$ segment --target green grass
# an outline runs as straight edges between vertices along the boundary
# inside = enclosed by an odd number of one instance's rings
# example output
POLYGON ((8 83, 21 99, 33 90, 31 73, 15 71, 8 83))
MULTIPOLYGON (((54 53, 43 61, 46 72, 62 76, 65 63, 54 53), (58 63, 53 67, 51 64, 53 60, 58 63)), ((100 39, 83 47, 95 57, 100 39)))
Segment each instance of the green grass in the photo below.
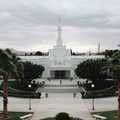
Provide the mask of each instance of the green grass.
MULTIPOLYGON (((11 118, 6 119, 9 120, 21 120, 19 117, 29 114, 34 114, 31 112, 8 112, 7 115, 11 118)), ((0 117, 4 116, 3 115, 3 113, 0 113, 0 117)))
MULTIPOLYGON (((95 87, 93 88, 91 87, 91 83, 85 84, 84 85, 87 89, 87 91, 98 90, 102 90, 108 88, 110 88, 112 86, 117 86, 117 84, 115 81, 104 80, 106 81, 97 81, 93 84, 95 84, 95 87)), ((116 89, 117 91, 117 88, 117 87, 113 89, 116 89)))
POLYGON ((106 117, 108 118, 105 120, 120 120, 120 118, 115 118, 113 117, 118 115, 118 111, 116 110, 117 111, 112 111, 102 112, 98 112, 90 113, 93 115, 94 114, 106 117))
MULTIPOLYGON (((30 114, 34 114, 31 112, 8 112, 7 115, 11 118, 5 119, 7 120, 21 120, 19 117, 30 114)), ((49 118, 39 119, 42 120, 55 120, 55 117, 47 117, 49 118)), ((73 118, 71 119, 74 120, 81 120, 83 119, 73 118)), ((0 112, 0 117, 4 116, 2 115, 4 114, 0 112)))
MULTIPOLYGON (((105 112, 97 112, 91 113, 92 115, 95 114, 106 117, 108 118, 105 120, 120 120, 120 118, 114 118, 114 115, 115 117, 118 113, 118 111, 109 111, 105 112)), ((29 114, 34 114, 31 112, 8 112, 7 115, 11 118, 6 119, 9 120, 20 120, 19 117, 29 114)), ((39 119, 42 120, 55 120, 55 117, 47 117, 49 118, 39 119)), ((79 120, 77 119, 79 118, 74 118, 71 120, 79 120)), ((0 113, 0 117, 2 117, 3 113, 0 113)), ((80 120, 82 120, 82 119, 78 119, 80 120)))
POLYGON ((20 82, 22 81, 8 81, 8 86, 10 86, 12 88, 23 91, 35 91, 35 89, 37 86, 37 84, 32 84, 32 86, 29 90, 28 85, 29 84, 24 81, 20 82))

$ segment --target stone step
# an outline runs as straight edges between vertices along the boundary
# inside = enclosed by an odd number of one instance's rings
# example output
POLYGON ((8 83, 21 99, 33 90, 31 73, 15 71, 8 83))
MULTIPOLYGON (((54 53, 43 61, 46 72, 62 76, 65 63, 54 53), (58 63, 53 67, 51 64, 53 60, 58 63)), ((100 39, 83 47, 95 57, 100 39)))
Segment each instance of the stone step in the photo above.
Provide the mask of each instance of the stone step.
POLYGON ((61 83, 60 85, 56 84, 52 85, 48 84, 43 85, 46 87, 76 87, 76 85, 74 84, 62 85, 61 83))
POLYGON ((63 89, 55 88, 57 89, 53 88, 40 88, 36 91, 38 91, 42 93, 80 93, 80 92, 84 90, 80 88, 61 88, 63 89))

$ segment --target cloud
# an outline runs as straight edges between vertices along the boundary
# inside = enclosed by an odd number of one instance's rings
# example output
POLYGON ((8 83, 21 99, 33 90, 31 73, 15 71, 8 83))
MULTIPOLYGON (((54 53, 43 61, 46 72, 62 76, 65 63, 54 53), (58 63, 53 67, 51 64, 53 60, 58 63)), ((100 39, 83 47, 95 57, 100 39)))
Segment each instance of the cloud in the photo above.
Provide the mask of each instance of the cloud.
POLYGON ((62 38, 65 45, 69 48, 73 48, 74 51, 82 51, 80 50, 88 51, 91 45, 95 52, 99 43, 101 43, 101 49, 105 50, 106 49, 116 49, 119 43, 120 35, 120 1, 118 0, 99 0, 101 1, 95 0, 39 0, 4 0, 0 0, 0 47, 12 47, 16 49, 30 51, 38 51, 36 50, 47 51, 56 45, 57 34, 58 16, 62 17, 61 18, 62 32, 62 38))

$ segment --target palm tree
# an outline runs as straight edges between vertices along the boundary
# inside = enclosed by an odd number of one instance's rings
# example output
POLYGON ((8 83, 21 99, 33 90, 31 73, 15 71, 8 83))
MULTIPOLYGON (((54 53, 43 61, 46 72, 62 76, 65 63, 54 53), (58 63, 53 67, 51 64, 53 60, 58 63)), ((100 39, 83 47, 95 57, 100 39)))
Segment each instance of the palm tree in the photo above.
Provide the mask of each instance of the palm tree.
POLYGON ((11 77, 17 77, 18 75, 17 69, 17 65, 14 63, 17 63, 18 59, 19 60, 16 56, 16 55, 12 53, 9 49, 4 50, 0 49, 0 75, 2 75, 4 80, 4 85, 3 92, 4 90, 3 95, 3 118, 7 118, 7 108, 8 98, 7 100, 8 92, 7 93, 8 86, 8 78, 11 77))
POLYGON ((113 65, 113 73, 114 73, 118 76, 114 77, 117 78, 118 84, 118 118, 120 118, 120 51, 119 51, 115 53, 114 53, 112 57, 111 62, 113 65))
POLYGON ((108 60, 108 66, 103 67, 106 69, 107 69, 107 74, 109 74, 113 79, 117 80, 118 84, 118 116, 116 117, 120 118, 120 51, 116 52, 115 52, 110 59, 109 57, 108 60))

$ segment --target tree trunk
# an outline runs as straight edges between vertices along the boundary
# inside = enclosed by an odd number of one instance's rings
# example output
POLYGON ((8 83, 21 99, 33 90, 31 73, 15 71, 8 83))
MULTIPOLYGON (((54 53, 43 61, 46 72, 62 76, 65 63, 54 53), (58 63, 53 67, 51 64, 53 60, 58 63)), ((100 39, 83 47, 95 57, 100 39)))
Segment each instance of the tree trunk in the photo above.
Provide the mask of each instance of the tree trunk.
POLYGON ((118 83, 118 118, 120 118, 120 71, 117 71, 117 75, 118 83))
POLYGON ((3 118, 7 118, 7 108, 8 98, 7 100, 8 92, 7 93, 8 85, 8 78, 4 78, 4 86, 3 99, 3 118))

